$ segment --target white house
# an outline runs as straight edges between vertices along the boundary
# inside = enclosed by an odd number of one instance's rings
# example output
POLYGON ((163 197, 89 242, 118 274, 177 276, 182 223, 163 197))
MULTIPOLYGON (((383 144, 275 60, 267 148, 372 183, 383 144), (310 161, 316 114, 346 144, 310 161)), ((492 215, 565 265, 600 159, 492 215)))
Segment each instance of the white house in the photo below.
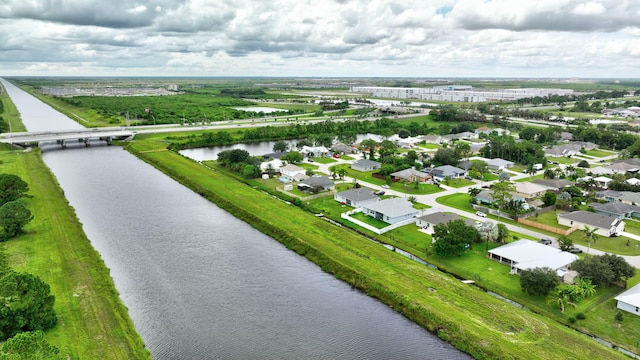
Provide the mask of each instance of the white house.
POLYGON ((286 178, 292 181, 299 175, 303 175, 307 174, 305 169, 298 166, 291 164, 289 164, 279 169, 280 172, 282 177, 286 178))
POLYGON ((640 316, 640 283, 614 298, 617 300, 617 308, 624 311, 640 316))
POLYGON ((549 246, 530 240, 521 239, 517 241, 489 250, 490 258, 497 261, 505 264, 511 266, 511 273, 518 274, 523 270, 530 270, 536 268, 548 267, 556 271, 559 277, 563 277, 568 270, 571 263, 578 259, 577 255, 562 251, 557 248, 549 246))
POLYGON ((326 147, 322 146, 315 147, 303 146, 301 150, 299 151, 306 157, 320 157, 327 156, 329 155, 329 151, 326 147))
POLYGON ((476 226, 475 222, 471 219, 467 218, 462 218, 458 214, 452 213, 440 212, 437 212, 429 214, 416 218, 416 225, 427 233, 432 234, 435 226, 441 224, 446 224, 451 221, 454 221, 459 219, 463 219, 467 226, 476 226))
POLYGON ((419 210, 415 209, 409 201, 403 198, 390 198, 373 203, 362 205, 362 212, 367 215, 390 224, 394 224, 398 222, 410 219, 416 217, 420 212, 419 210))
POLYGON ((492 159, 484 159, 487 164, 487 167, 492 170, 502 171, 506 169, 510 168, 514 166, 514 162, 506 160, 499 158, 496 158, 492 159))
POLYGON ((608 236, 617 235, 624 231, 625 223, 621 219, 592 212, 586 211, 575 211, 570 213, 559 213, 557 216, 558 224, 571 227, 577 227, 582 230, 586 224, 591 229, 596 227, 595 233, 602 236, 608 236))
POLYGON ((352 169, 363 172, 378 169, 381 167, 381 163, 372 160, 366 159, 360 159, 356 161, 351 165, 352 169))
POLYGON ((334 200, 347 205, 354 207, 361 207, 367 204, 379 201, 379 197, 375 195, 372 189, 364 187, 358 188, 351 189, 334 194, 334 200))
POLYGON ((264 172, 270 169, 275 170, 273 171, 278 172, 279 170, 283 165, 283 161, 280 161, 282 160, 276 158, 276 159, 271 160, 266 162, 262 162, 260 165, 260 169, 264 172))
POLYGON ((529 198, 536 197, 543 195, 547 190, 544 186, 529 182, 516 182, 514 186, 515 186, 515 192, 525 198, 529 198))

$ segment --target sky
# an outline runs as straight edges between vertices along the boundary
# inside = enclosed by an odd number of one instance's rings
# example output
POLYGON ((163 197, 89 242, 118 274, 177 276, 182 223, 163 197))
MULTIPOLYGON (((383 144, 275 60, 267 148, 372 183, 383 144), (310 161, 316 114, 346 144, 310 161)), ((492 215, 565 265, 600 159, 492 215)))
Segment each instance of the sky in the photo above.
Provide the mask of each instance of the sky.
POLYGON ((421 77, 615 78, 640 78, 640 1, 634 0, 334 0, 0 0, 0 76, 254 76, 277 77, 421 77))

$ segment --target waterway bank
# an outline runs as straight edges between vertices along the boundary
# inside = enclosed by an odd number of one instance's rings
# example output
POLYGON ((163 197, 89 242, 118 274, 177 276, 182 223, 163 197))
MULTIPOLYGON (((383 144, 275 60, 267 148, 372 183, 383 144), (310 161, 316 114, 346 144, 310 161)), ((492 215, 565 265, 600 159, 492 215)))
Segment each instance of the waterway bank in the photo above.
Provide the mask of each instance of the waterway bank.
POLYGON ((52 293, 56 298, 55 307, 59 320, 56 326, 46 332, 46 337, 50 343, 59 347, 62 355, 70 359, 150 359, 149 354, 129 317, 127 309, 121 302, 108 269, 87 238, 73 208, 71 208, 55 178, 43 161, 39 150, 29 152, 15 151, 0 151, 0 171, 18 175, 29 184, 31 198, 24 199, 34 216, 34 220, 26 228, 26 233, 3 244, 12 265, 16 270, 30 272, 40 277, 51 286, 52 293))
POLYGON ((621 355, 584 339, 581 335, 550 320, 523 310, 517 309, 489 295, 405 258, 304 212, 296 207, 274 200, 269 196, 172 152, 160 151, 159 143, 149 144, 141 140, 127 145, 129 151, 216 204, 319 265, 324 270, 383 302, 453 345, 477 358, 511 358, 525 352, 531 358, 588 358, 594 356, 617 358, 621 355))

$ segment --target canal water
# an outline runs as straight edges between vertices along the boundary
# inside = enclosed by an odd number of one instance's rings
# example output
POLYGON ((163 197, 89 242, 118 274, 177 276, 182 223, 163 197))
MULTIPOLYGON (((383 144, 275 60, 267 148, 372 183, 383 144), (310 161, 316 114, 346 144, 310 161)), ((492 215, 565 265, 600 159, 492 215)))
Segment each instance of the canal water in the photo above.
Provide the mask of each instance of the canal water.
MULTIPOLYGON (((470 359, 465 355, 384 305, 323 272, 315 265, 217 207, 118 147, 95 147, 45 151, 43 157, 61 185, 70 203, 75 209, 87 235, 108 266, 122 300, 154 359, 470 359)), ((22 114, 24 121, 30 131, 75 128, 76 124, 65 118, 59 118, 56 111, 45 106, 35 111, 41 102, 11 85, 3 82, 22 114)))

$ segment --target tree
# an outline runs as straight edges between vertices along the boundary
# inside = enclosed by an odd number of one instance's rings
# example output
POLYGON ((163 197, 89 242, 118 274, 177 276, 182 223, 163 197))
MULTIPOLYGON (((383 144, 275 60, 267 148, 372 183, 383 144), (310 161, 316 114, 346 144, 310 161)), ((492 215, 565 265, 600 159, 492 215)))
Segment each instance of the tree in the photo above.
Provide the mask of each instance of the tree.
POLYGON ((548 191, 542 196, 542 200, 545 206, 548 206, 555 205, 557 199, 557 195, 554 192, 548 191))
POLYGON ((500 181, 500 182, 493 184, 491 188, 491 196, 498 207, 500 209, 504 208, 508 201, 512 200, 512 192, 515 191, 515 186, 508 182, 504 181, 500 181))
POLYGON ((455 144, 454 151, 455 153, 457 158, 462 159, 468 159, 472 152, 471 153, 471 148, 469 143, 465 142, 459 142, 455 144))
POLYGON ((554 173, 553 169, 546 169, 543 174, 543 177, 546 179, 555 179, 555 171, 554 173))
POLYGON ((612 271, 614 275, 614 281, 625 280, 635 276, 637 270, 627 262, 623 257, 612 254, 605 254, 600 256, 599 255, 600 260, 608 266, 612 271))
POLYGON ((509 231, 506 225, 501 223, 497 223, 498 233, 498 237, 496 240, 501 243, 505 243, 509 236, 509 231))
POLYGON ((501 171, 499 174, 499 178, 498 176, 499 181, 504 182, 508 182, 510 179, 510 174, 505 171, 501 171))
POLYGON ((557 200, 558 204, 563 207, 567 207, 570 203, 571 205, 572 197, 568 192, 564 191, 558 195, 557 200))
POLYGON ((595 244, 599 237, 596 233, 597 229, 598 231, 599 229, 595 227, 591 228, 584 224, 584 228, 580 231, 582 231, 588 246, 587 254, 589 252, 592 240, 595 244))
POLYGON ((247 160, 250 156, 249 152, 245 150, 239 149, 234 149, 230 150, 226 150, 219 153, 217 159, 219 163, 223 166, 228 166, 226 165, 241 163, 247 160))
POLYGON ((477 196, 477 195, 483 190, 478 188, 472 187, 468 189, 468 194, 473 198, 477 196))
MULTIPOLYGON (((259 176, 260 174, 260 168, 254 165, 245 165, 242 171, 244 175, 248 178, 254 178, 259 176)), ((0 211, 1 213, 1 209, 0 207, 0 211)))
POLYGON ((452 148, 439 148, 433 157, 433 163, 439 166, 442 165, 450 165, 455 166, 459 162, 460 158, 456 156, 455 150, 452 148))
POLYGON ((436 254, 440 256, 449 256, 455 254, 461 255, 465 248, 478 239, 478 234, 475 228, 466 225, 462 219, 448 222, 447 224, 439 224, 435 226, 433 236, 434 242, 433 247, 436 254))
POLYGON ((282 159, 280 160, 287 161, 290 163, 297 163, 301 162, 304 158, 304 157, 301 152, 295 151, 290 151, 290 152, 284 156, 280 158, 282 159))
POLYGON ((273 146, 273 151, 276 152, 283 152, 287 151, 288 147, 288 143, 282 140, 279 140, 275 142, 273 146))
POLYGON ((578 162, 577 166, 583 168, 589 168, 589 163, 585 160, 580 160, 582 161, 578 162))
POLYGON ((378 144, 375 140, 371 139, 366 139, 360 142, 360 151, 365 151, 365 150, 369 152, 369 159, 371 160, 375 160, 375 147, 379 145, 378 144))
POLYGON ((615 275, 612 269, 597 256, 587 256, 582 259, 577 260, 571 265, 572 269, 578 272, 580 276, 589 278, 594 285, 602 287, 606 287, 615 280, 615 275))
POLYGON ((577 305, 571 301, 571 291, 566 287, 559 287, 554 290, 547 298, 547 304, 557 304, 561 312, 564 312, 566 305, 570 305, 574 307, 574 309, 577 305))
POLYGON ((23 227, 33 219, 33 216, 28 208, 18 200, 6 203, 0 207, 0 225, 3 229, 7 238, 12 238, 18 235, 22 231, 23 227))
POLYGON ((20 273, 13 271, 8 271, 0 277, 0 299, 3 299, 3 305, 0 309, 0 340, 4 340, 9 338, 20 332, 26 331, 45 330, 54 326, 57 321, 56 313, 53 308, 55 297, 51 294, 49 285, 36 276, 28 273, 20 273))
POLYGON ((411 134, 409 130, 403 128, 398 131, 398 137, 405 139, 412 135, 411 134))
POLYGON ((29 191, 28 184, 16 175, 10 174, 0 174, 0 206, 1 206, 9 202, 17 200, 23 197, 27 196, 27 192, 29 191))
POLYGON ((21 332, 10 338, 5 342, 0 351, 0 359, 13 359, 17 360, 22 359, 28 360, 45 359, 49 360, 62 359, 59 355, 59 349, 56 347, 48 343, 44 336, 44 332, 39 330, 35 331, 21 332))
POLYGON ((563 235, 558 238, 558 242, 559 246, 562 251, 567 251, 573 248, 573 243, 572 239, 571 239, 565 235, 563 235))
POLYGON ((529 270, 522 270, 520 274, 520 284, 523 291, 533 296, 546 296, 559 285, 559 281, 557 273, 553 269, 546 267, 543 268, 536 268, 529 270))

